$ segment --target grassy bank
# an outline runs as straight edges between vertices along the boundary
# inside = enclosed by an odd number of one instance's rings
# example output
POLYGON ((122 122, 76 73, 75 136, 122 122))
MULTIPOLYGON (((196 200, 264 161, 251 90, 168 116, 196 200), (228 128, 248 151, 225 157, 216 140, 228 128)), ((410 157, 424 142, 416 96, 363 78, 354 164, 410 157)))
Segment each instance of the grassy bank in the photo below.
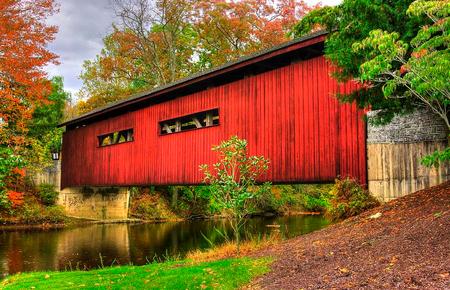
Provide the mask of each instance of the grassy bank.
POLYGON ((131 266, 111 267, 97 270, 87 271, 55 272, 40 272, 19 274, 8 278, 0 283, 0 288, 5 289, 66 289, 85 288, 108 289, 112 288, 129 289, 143 288, 148 289, 210 289, 214 288, 225 289, 235 289, 248 283, 255 277, 268 272, 270 260, 266 258, 260 259, 240 258, 201 263, 192 263, 188 261, 180 261, 150 264, 145 266, 131 266))

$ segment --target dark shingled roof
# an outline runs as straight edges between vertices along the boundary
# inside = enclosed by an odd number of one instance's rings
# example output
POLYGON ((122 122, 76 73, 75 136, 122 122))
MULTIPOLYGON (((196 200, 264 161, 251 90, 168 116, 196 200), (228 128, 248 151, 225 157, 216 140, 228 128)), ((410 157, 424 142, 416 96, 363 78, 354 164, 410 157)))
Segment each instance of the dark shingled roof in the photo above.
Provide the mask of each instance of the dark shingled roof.
POLYGON ((229 68, 247 61, 252 60, 288 47, 297 44, 313 39, 317 37, 326 35, 328 32, 324 30, 321 30, 293 40, 288 42, 283 43, 274 47, 254 53, 216 67, 194 74, 190 76, 162 86, 135 94, 127 98, 109 104, 91 111, 59 124, 59 127, 75 124, 84 121, 86 121, 94 117, 111 112, 128 104, 133 104, 139 101, 150 98, 154 95, 162 91, 171 89, 190 81, 193 81, 202 77, 206 77, 210 74, 229 68))

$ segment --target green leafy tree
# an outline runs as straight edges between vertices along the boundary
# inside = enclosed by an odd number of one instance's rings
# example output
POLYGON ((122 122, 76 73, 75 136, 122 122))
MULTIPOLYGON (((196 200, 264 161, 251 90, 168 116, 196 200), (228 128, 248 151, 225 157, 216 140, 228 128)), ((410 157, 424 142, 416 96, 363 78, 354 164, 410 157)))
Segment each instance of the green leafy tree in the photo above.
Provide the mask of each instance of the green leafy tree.
POLYGON ((237 251, 239 254, 240 236, 240 231, 245 222, 245 217, 248 215, 251 208, 251 201, 258 197, 264 191, 269 190, 270 184, 266 183, 262 186, 255 186, 257 179, 263 175, 268 170, 269 160, 261 156, 248 156, 247 141, 234 136, 211 149, 219 154, 219 161, 210 168, 208 165, 201 165, 200 168, 205 175, 204 182, 210 184, 210 191, 213 199, 230 221, 231 226, 235 236, 237 251))
MULTIPOLYGON (((389 99, 409 98, 430 109, 442 119, 450 131, 449 113, 450 107, 450 51, 449 47, 450 39, 449 29, 450 25, 450 1, 429 1, 419 0, 412 2, 406 13, 411 17, 420 17, 425 16, 430 20, 423 23, 431 22, 431 25, 423 25, 415 37, 408 42, 401 40, 401 32, 389 32, 378 29, 370 32, 368 37, 359 42, 355 42, 352 47, 356 53, 363 53, 371 58, 361 64, 359 82, 375 87, 380 87, 385 98, 389 99), (400 89, 405 91, 402 95, 396 94, 400 89)), ((428 166, 437 165, 450 159, 448 148, 443 151, 438 151, 424 159, 423 163, 428 166)))
MULTIPOLYGON (((396 114, 408 112, 420 106, 425 106, 441 117, 449 128, 449 68, 450 63, 449 48, 449 15, 450 5, 448 0, 385 1, 345 0, 341 5, 334 7, 325 7, 311 12, 295 26, 293 33, 298 36, 319 28, 326 28, 332 31, 326 41, 325 51, 326 57, 337 66, 333 76, 340 81, 355 79, 361 83, 361 90, 347 95, 339 95, 342 101, 356 101, 362 107, 370 107, 381 112, 372 121, 376 123, 386 123, 396 114)), ((428 166, 436 165, 449 160, 449 149, 438 151, 423 159, 422 163, 428 166)))
POLYGON ((28 164, 28 168, 35 172, 51 165, 51 151, 59 151, 61 147, 61 141, 63 130, 62 128, 57 128, 57 125, 62 121, 66 104, 70 98, 70 94, 64 90, 63 81, 62 77, 55 77, 51 79, 51 92, 47 98, 47 102, 35 108, 31 119, 28 125, 28 137, 30 141, 29 154, 27 154, 28 164))
POLYGON ((8 181, 12 175, 16 174, 14 171, 21 169, 25 166, 25 162, 22 157, 14 153, 12 149, 6 146, 2 145, 0 147, 0 211, 8 210, 11 206, 11 203, 8 197, 9 182, 8 181))
MULTIPOLYGON (((367 38, 372 30, 379 29, 389 32, 401 31, 399 38, 408 44, 417 33, 421 25, 429 23, 421 17, 407 17, 406 11, 413 0, 399 1, 395 0, 383 1, 359 0, 344 0, 340 5, 333 7, 325 7, 312 11, 294 26, 292 33, 297 37, 307 34, 318 29, 326 29, 330 31, 325 44, 325 56, 336 68, 333 73, 333 77, 342 82, 361 77, 360 66, 373 56, 366 51, 353 49, 353 44, 367 38)), ((411 111, 416 107, 415 100, 410 98, 386 99, 380 86, 362 86, 361 90, 347 94, 338 95, 341 101, 351 102, 356 101, 360 107, 370 107, 374 110, 379 110, 378 118, 371 120, 375 123, 385 123, 391 120, 393 116, 411 111)), ((394 95, 403 95, 405 88, 397 87, 394 95)), ((405 52, 408 56, 411 52, 411 47, 405 52)), ((397 69, 401 64, 393 64, 397 69)))
POLYGON ((450 130, 449 116, 450 94, 450 73, 449 69, 450 63, 450 52, 449 48, 450 38, 449 34, 450 20, 449 16, 450 10, 450 1, 415 1, 406 12, 410 15, 415 16, 427 15, 434 24, 423 26, 415 37, 409 42, 402 41, 399 32, 389 32, 378 29, 370 32, 368 37, 359 42, 355 42, 352 46, 353 52, 362 53, 371 57, 360 65, 359 76, 359 81, 373 87, 380 87, 385 98, 413 98, 430 109, 443 119, 450 130), (406 90, 402 96, 396 94, 399 87, 406 90), (408 53, 412 48, 412 54, 408 53))

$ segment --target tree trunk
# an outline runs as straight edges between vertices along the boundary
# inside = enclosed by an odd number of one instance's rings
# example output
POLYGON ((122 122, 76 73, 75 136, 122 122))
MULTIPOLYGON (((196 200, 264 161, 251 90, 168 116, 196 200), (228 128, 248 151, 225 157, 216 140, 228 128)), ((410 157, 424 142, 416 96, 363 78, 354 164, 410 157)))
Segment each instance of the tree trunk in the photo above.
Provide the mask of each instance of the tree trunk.
POLYGON ((234 227, 235 231, 236 245, 237 251, 237 255, 241 254, 240 253, 240 238, 239 225, 238 227, 239 223, 239 222, 237 218, 235 220, 235 225, 234 227))
POLYGON ((179 189, 178 186, 173 186, 171 192, 172 190, 172 194, 171 203, 172 208, 175 208, 177 205, 178 197, 178 193, 179 189))

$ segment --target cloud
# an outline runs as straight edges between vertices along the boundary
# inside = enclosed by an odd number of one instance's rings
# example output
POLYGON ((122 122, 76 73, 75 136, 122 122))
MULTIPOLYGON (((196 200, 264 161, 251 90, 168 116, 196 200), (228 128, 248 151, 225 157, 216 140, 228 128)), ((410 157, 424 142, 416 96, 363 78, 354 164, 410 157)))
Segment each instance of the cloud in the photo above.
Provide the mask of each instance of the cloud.
POLYGON ((307 3, 312 4, 317 4, 318 2, 322 3, 323 6, 334 6, 339 4, 342 3, 343 0, 324 0, 320 1, 310 0, 306 0, 307 3))
POLYGON ((82 68, 83 61, 89 59, 93 59, 100 51, 103 45, 102 40, 111 30, 111 24, 115 19, 114 14, 110 6, 109 0, 58 0, 60 7, 60 12, 47 19, 49 24, 58 26, 59 30, 54 41, 49 45, 49 49, 60 56, 60 66, 50 65, 46 69, 50 76, 54 76, 59 75, 64 77, 65 88, 74 95, 80 88, 83 83, 78 78, 82 68))

